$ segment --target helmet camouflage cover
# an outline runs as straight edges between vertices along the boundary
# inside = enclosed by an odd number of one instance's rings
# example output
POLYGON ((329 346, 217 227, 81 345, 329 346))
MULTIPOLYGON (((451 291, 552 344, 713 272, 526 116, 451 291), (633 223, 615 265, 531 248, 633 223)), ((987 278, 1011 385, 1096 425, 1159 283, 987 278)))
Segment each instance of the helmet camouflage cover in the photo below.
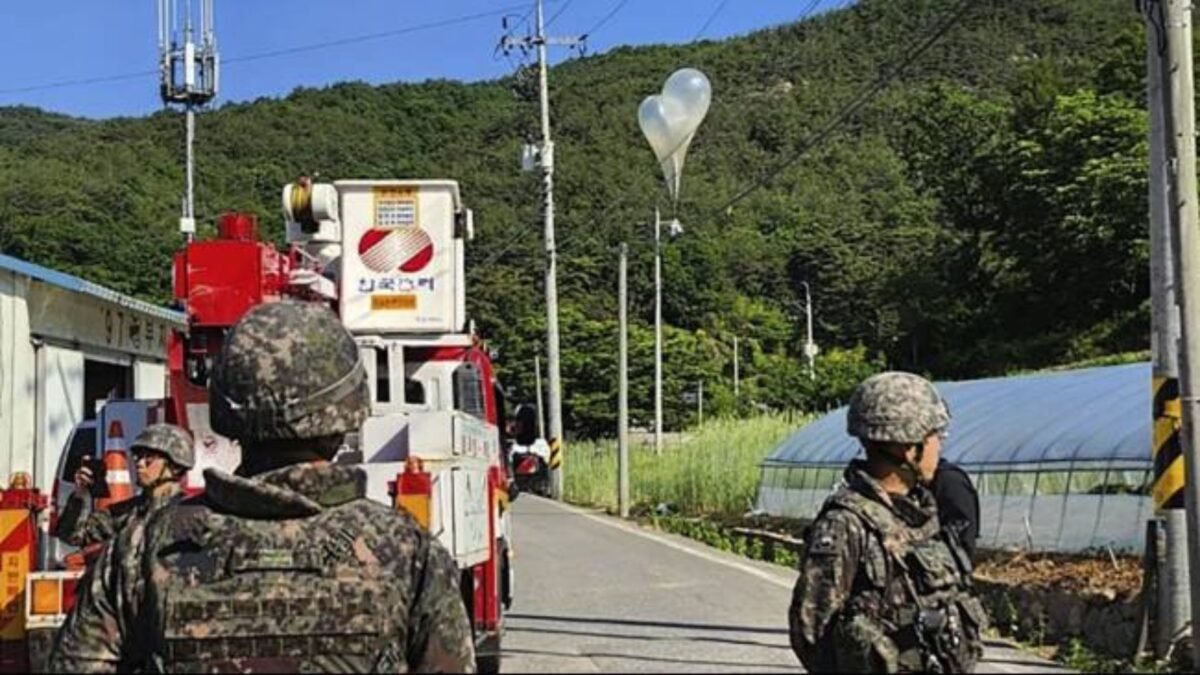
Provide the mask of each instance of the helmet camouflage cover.
POLYGON ((365 371, 355 341, 328 307, 315 303, 284 301, 254 306, 229 332, 210 381, 210 415, 213 431, 241 441, 316 438, 357 431, 367 415, 369 400, 365 371))
POLYGON ((184 469, 191 469, 194 464, 194 448, 192 435, 186 430, 173 424, 153 424, 145 428, 134 440, 130 447, 132 452, 136 454, 139 449, 152 451, 162 454, 172 463, 184 469))
POLYGON ((950 422, 950 413, 945 402, 931 382, 915 374, 894 371, 877 374, 866 379, 853 391, 847 416, 847 433, 862 440, 911 444, 920 444, 931 432, 943 430, 950 422))

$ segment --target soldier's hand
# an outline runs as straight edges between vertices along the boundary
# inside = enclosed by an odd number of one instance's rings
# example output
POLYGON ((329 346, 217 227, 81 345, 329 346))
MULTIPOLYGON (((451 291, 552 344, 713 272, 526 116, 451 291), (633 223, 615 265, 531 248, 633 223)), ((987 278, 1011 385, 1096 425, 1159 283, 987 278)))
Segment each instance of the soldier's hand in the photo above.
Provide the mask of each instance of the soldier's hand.
POLYGON ((92 472, 89 467, 83 466, 77 470, 74 476, 74 483, 76 488, 80 490, 88 490, 94 481, 92 472))

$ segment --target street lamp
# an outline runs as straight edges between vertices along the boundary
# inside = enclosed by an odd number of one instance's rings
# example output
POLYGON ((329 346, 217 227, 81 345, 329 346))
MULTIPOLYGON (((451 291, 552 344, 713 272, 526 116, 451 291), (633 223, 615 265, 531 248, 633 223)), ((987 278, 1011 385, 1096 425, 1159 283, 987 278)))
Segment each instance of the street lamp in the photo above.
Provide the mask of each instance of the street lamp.
MULTIPOLYGON (((666 81, 661 94, 648 96, 638 108, 639 124, 660 164, 672 204, 673 216, 677 209, 682 170, 687 150, 700 124, 706 115, 711 101, 711 84, 703 72, 690 68, 684 68, 674 72, 666 81)), ((661 231, 662 221, 660 209, 656 207, 655 212, 655 452, 660 455, 663 444, 662 381, 661 256, 661 231)), ((677 218, 672 218, 668 231, 673 238, 683 231, 677 218)))
POLYGON ((807 327, 806 340, 804 347, 804 353, 808 363, 809 374, 811 380, 815 380, 815 358, 819 351, 817 346, 813 339, 813 326, 811 292, 810 287, 807 281, 800 281, 805 290, 806 320, 807 327))

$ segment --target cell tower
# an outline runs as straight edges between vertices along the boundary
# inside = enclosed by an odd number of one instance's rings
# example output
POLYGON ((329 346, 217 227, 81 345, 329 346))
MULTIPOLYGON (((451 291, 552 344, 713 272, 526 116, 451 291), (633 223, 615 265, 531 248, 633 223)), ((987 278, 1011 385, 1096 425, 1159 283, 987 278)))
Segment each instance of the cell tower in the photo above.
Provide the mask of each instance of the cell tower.
POLYGON ((164 104, 183 106, 186 118, 186 195, 183 201, 180 229, 190 242, 195 232, 194 189, 194 163, 195 109, 211 101, 217 94, 219 62, 213 27, 213 0, 196 0, 199 7, 199 44, 196 36, 192 0, 158 0, 160 72, 160 94, 164 104))

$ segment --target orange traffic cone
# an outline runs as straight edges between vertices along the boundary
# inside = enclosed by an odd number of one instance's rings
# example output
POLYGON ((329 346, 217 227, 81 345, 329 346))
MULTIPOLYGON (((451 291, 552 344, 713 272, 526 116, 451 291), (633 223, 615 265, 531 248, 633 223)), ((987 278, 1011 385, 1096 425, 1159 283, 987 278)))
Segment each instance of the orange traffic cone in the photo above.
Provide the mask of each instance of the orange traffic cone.
POLYGON ((129 456, 125 443, 123 428, 119 420, 115 420, 110 425, 103 457, 106 471, 106 482, 108 487, 109 497, 96 498, 95 507, 101 510, 105 509, 114 504, 134 497, 131 479, 129 456))

